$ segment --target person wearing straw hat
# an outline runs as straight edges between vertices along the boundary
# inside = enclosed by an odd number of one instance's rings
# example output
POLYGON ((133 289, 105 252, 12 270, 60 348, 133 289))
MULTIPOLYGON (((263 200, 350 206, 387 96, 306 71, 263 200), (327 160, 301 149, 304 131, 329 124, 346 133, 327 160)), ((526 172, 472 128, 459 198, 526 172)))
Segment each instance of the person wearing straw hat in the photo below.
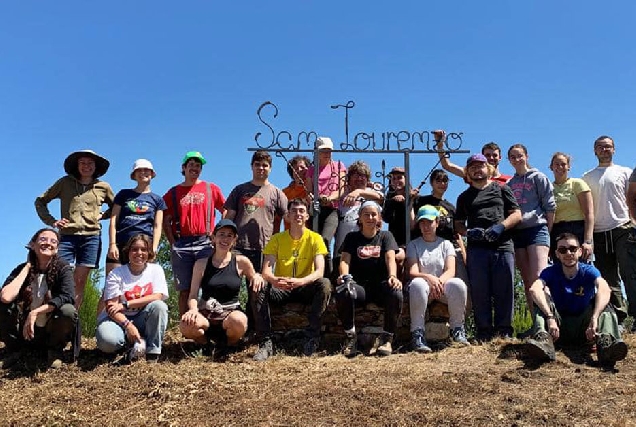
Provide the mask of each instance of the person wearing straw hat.
POLYGON ((97 179, 106 173, 110 164, 108 160, 91 150, 80 150, 70 154, 64 161, 64 169, 67 175, 59 179, 35 200, 36 213, 44 223, 59 230, 61 237, 59 244, 59 257, 76 266, 74 271, 75 293, 75 307, 80 308, 84 290, 90 270, 99 267, 99 259, 101 255, 101 226, 99 221, 110 218, 114 195, 109 183, 97 179), (61 210, 59 218, 55 218, 48 209, 48 203, 59 198, 61 210), (109 208, 105 211, 101 211, 104 204, 109 208))

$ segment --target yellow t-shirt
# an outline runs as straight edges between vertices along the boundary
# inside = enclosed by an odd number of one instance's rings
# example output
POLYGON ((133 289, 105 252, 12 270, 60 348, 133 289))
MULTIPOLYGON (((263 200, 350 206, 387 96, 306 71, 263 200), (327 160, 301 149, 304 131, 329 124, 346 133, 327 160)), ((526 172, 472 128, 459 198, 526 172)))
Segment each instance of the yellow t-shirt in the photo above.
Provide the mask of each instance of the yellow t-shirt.
POLYGON ((589 186, 582 179, 576 178, 568 178, 565 183, 561 184, 553 183, 553 193, 557 206, 554 223, 566 221, 581 221, 585 219, 578 199, 578 195, 583 192, 589 192, 590 190, 589 186))
POLYGON ((274 255, 276 258, 276 262, 274 274, 278 276, 298 278, 306 277, 314 271, 314 257, 319 254, 326 255, 328 252, 321 235, 306 228, 300 239, 294 240, 288 231, 281 232, 273 235, 263 250, 263 255, 274 255))

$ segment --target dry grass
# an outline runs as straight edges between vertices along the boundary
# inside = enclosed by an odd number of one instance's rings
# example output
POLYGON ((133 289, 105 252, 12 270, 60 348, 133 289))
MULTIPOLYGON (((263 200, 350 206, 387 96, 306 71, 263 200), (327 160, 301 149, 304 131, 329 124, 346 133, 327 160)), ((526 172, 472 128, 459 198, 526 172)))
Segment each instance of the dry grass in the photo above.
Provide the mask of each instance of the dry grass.
MULTIPOLYGON (((159 365, 140 361, 128 366, 113 367, 95 350, 84 351, 79 364, 66 366, 55 372, 42 371, 34 360, 28 360, 16 369, 4 372, 0 382, 0 399, 4 408, 0 413, 0 425, 127 425, 193 426, 272 425, 278 426, 387 425, 396 426, 419 425, 454 426, 473 425, 496 426, 625 426, 636 425, 636 358, 632 353, 611 372, 585 362, 587 354, 558 352, 558 362, 536 367, 523 359, 519 343, 498 342, 469 348, 448 348, 430 355, 400 354, 385 358, 361 357, 351 360, 335 355, 306 358, 279 355, 264 363, 251 362, 255 346, 233 356, 225 363, 214 362, 205 357, 189 358, 184 356, 173 335, 167 345, 165 358, 159 365)), ((633 349, 636 336, 627 336, 628 345, 633 349)), ((94 343, 86 341, 86 348, 94 348, 94 343)))

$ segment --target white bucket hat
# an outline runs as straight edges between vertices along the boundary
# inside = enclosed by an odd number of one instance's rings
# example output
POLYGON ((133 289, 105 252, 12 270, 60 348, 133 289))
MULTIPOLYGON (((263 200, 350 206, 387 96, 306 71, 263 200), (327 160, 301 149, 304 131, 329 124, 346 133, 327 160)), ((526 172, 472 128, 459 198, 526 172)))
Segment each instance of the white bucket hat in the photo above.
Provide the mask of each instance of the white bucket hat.
POLYGON ((156 172, 155 172, 152 164, 149 160, 143 159, 139 159, 134 162, 132 171, 130 176, 134 181, 134 172, 138 169, 150 169, 152 172, 152 178, 156 178, 156 172))

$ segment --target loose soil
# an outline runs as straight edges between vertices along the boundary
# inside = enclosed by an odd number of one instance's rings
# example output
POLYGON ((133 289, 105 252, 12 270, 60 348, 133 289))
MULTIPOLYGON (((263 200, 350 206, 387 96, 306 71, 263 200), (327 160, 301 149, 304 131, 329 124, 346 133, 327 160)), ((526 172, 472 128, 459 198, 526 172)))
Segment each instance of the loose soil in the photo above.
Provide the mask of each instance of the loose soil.
POLYGON ((115 366, 95 349, 94 340, 85 340, 79 361, 55 371, 46 370, 43 363, 32 355, 12 369, 0 371, 0 425, 82 426, 87 425, 122 426, 245 426, 332 426, 341 425, 362 426, 375 425, 398 426, 424 425, 445 426, 636 426, 636 335, 626 336, 631 353, 611 371, 594 365, 595 356, 582 351, 558 352, 556 362, 538 365, 524 358, 522 344, 518 341, 500 341, 464 348, 451 347, 426 355, 407 353, 384 357, 362 356, 349 360, 339 355, 322 353, 311 358, 279 354, 264 363, 252 362, 251 357, 257 347, 251 346, 221 362, 203 356, 187 357, 177 333, 171 331, 160 363, 135 362, 131 365, 115 366))

